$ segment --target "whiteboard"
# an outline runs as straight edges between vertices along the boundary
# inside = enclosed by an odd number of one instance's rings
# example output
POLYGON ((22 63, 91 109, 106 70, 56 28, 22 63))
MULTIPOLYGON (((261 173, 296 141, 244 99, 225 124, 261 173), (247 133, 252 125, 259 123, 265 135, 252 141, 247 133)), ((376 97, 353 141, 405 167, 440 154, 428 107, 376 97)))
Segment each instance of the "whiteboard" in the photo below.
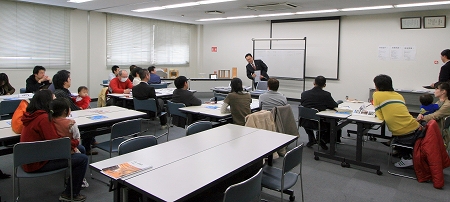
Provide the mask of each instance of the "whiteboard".
POLYGON ((276 50, 274 49, 254 49, 254 59, 261 59, 268 67, 268 72, 269 77, 282 77, 298 79, 303 79, 304 54, 304 50, 298 49, 295 50, 291 49, 276 50))
POLYGON ((338 64, 339 48, 339 35, 340 19, 336 18, 323 20, 317 19, 312 20, 306 19, 298 19, 302 21, 288 21, 290 22, 276 21, 272 21, 272 38, 301 38, 306 37, 306 54, 305 77, 310 77, 314 78, 319 75, 321 75, 327 78, 338 79, 338 74, 339 68, 338 64))

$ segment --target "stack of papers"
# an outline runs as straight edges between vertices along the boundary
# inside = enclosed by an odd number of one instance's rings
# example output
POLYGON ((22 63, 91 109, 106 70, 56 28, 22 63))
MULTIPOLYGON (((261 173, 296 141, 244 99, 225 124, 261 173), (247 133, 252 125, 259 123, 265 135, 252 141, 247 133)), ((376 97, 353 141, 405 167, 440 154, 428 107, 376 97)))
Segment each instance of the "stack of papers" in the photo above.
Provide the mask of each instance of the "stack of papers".
POLYGON ((141 163, 137 161, 131 161, 129 162, 124 163, 117 165, 116 165, 102 169, 101 173, 102 173, 114 179, 118 179, 139 172, 145 169, 151 168, 152 167, 141 163))

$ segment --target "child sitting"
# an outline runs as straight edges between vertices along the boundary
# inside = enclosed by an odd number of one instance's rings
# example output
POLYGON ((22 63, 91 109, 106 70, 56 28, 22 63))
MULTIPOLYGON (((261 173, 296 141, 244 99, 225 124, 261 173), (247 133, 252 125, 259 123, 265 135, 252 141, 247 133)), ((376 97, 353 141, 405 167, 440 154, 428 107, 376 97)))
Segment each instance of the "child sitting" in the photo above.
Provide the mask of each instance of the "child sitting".
MULTIPOLYGON (((78 127, 75 122, 75 120, 69 119, 67 118, 71 113, 69 101, 64 98, 55 98, 50 104, 51 119, 54 124, 58 134, 63 137, 70 137, 71 141, 73 152, 80 153, 79 149, 80 133, 78 127)), ((84 150, 83 148, 80 149, 84 150)))
POLYGON ((420 96, 420 100, 421 104, 420 109, 420 114, 425 115, 431 114, 438 110, 439 108, 438 104, 432 104, 434 100, 434 99, 431 94, 422 94, 424 95, 420 96))
POLYGON ((89 108, 91 100, 88 94, 88 88, 85 86, 80 86, 78 89, 78 96, 76 97, 72 97, 73 102, 81 109, 85 109, 89 108))

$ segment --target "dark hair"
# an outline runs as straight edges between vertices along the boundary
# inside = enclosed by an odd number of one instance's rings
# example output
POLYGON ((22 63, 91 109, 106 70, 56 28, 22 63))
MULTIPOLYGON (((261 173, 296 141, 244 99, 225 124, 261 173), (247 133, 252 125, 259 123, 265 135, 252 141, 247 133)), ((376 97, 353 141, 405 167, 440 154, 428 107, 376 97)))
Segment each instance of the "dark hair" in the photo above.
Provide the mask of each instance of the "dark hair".
POLYGON ((132 71, 131 69, 131 74, 134 78, 136 75, 136 73, 137 75, 142 68, 140 67, 135 67, 132 71))
POLYGON ((143 80, 144 80, 146 76, 149 72, 149 70, 145 69, 140 69, 139 74, 140 79, 143 80))
POLYGON ((447 59, 450 59, 450 49, 446 49, 441 52, 441 56, 446 56, 447 59))
POLYGON ((68 99, 66 98, 61 97, 55 99, 50 102, 49 107, 50 111, 49 116, 49 120, 51 120, 54 118, 64 116, 62 117, 66 117, 68 115, 70 108, 70 104, 68 99))
POLYGON ((245 58, 249 56, 252 57, 253 57, 252 54, 248 53, 245 55, 245 58))
POLYGON ((79 93, 83 90, 87 90, 89 89, 85 86, 82 86, 78 87, 78 93, 79 93))
POLYGON ((0 86, 3 81, 5 82, 4 86, 8 86, 9 87, 10 85, 8 76, 4 73, 0 73, 0 86))
POLYGON ((326 78, 323 76, 317 76, 315 79, 315 84, 320 87, 322 88, 325 87, 326 83, 326 78))
POLYGON ((422 105, 426 106, 432 104, 434 100, 433 96, 430 94, 424 94, 422 95, 421 95, 419 99, 422 105))
POLYGON ((67 82, 70 76, 70 72, 66 70, 59 70, 53 77, 53 81, 52 81, 54 85, 55 89, 63 89, 64 87, 64 83, 67 82))
POLYGON ((238 78, 233 78, 231 81, 231 85, 230 83, 231 88, 231 92, 237 92, 235 93, 243 91, 242 82, 242 80, 238 78))
POLYGON ((42 66, 35 66, 33 70, 33 74, 38 74, 40 70, 42 70, 46 71, 46 69, 42 66))
POLYGON ((157 67, 153 66, 149 66, 151 67, 148 67, 148 71, 150 72, 155 71, 153 70, 157 67))
POLYGON ((38 110, 43 110, 49 113, 49 104, 53 99, 53 94, 50 90, 44 89, 45 90, 36 91, 34 94, 33 98, 31 99, 29 104, 26 109, 26 112, 31 113, 32 113, 38 110))
POLYGON ((111 70, 113 74, 118 68, 119 70, 119 66, 115 65, 113 66, 112 66, 111 70))
POLYGON ((373 81, 378 91, 394 91, 392 83, 392 80, 390 76, 382 74, 381 74, 377 76, 373 79, 373 81))
POLYGON ((130 72, 137 67, 136 65, 132 65, 130 67, 129 66, 130 72))
POLYGON ((278 80, 274 78, 270 78, 268 81, 268 85, 269 89, 273 91, 277 91, 279 87, 279 82, 278 80))
POLYGON ((450 84, 447 82, 442 82, 438 84, 437 85, 436 89, 445 90, 447 94, 447 97, 450 92, 450 84))
POLYGON ((181 76, 177 77, 174 81, 175 85, 177 89, 180 89, 184 87, 184 84, 189 80, 184 76, 181 76))

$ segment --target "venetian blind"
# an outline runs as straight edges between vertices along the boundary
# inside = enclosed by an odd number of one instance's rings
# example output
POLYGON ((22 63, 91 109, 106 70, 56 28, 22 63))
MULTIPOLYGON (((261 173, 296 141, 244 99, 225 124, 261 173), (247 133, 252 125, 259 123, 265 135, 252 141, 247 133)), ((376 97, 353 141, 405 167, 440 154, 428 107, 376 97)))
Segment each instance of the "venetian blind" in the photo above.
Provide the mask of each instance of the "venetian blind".
POLYGON ((64 8, 49 6, 26 3, 6 1, 0 1, 0 68, 32 68, 38 64, 47 68, 59 68, 70 69, 70 10, 64 8))
POLYGON ((114 65, 135 65, 145 67, 152 65, 177 66, 189 66, 189 48, 192 25, 181 23, 142 18, 112 14, 107 14, 107 66, 110 67, 114 65))

